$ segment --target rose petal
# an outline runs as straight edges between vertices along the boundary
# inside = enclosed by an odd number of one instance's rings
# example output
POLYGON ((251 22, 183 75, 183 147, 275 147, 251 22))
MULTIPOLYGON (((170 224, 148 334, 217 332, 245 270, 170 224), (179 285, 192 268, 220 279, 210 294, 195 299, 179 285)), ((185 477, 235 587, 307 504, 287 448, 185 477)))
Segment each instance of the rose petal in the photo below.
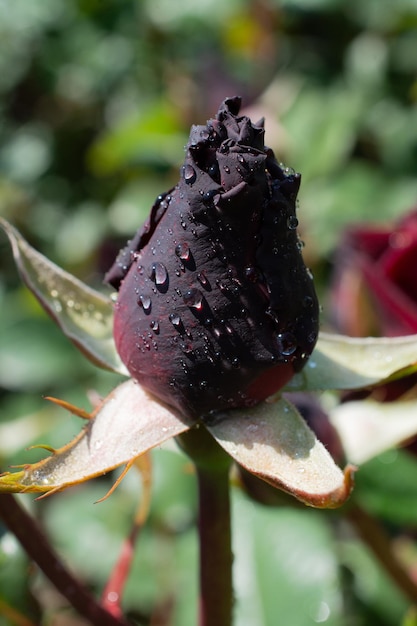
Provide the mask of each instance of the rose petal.
POLYGON ((350 402, 335 407, 330 414, 331 421, 336 428, 341 438, 346 455, 350 462, 361 464, 389 449, 397 446, 417 433, 417 400, 391 403, 379 403, 371 400, 350 402))
POLYGON ((289 391, 303 390, 346 389, 356 389, 380 383, 404 370, 409 374, 417 368, 417 335, 391 338, 355 338, 325 333, 320 333, 317 345, 303 371, 295 375, 285 389, 289 391))
POLYGON ((14 258, 22 278, 28 287, 69 339, 92 361, 99 366, 127 376, 127 372, 116 351, 113 338, 113 307, 110 299, 97 292, 60 268, 30 246, 15 228, 5 220, 0 218, 0 224, 8 236, 13 249, 14 258))
POLYGON ((148 450, 189 429, 189 424, 178 417, 175 413, 153 399, 136 383, 130 380, 120 385, 104 400, 96 414, 88 423, 85 429, 69 444, 54 452, 52 456, 32 465, 27 466, 24 471, 3 475, 0 479, 0 492, 42 492, 59 490, 105 473, 136 458, 148 450))
POLYGON ((270 403, 263 403, 250 410, 235 410, 219 415, 218 420, 207 428, 222 447, 245 469, 274 486, 291 494, 308 505, 321 508, 335 508, 343 504, 349 496, 353 482, 352 478, 353 468, 349 467, 343 472, 336 465, 325 447, 320 443, 292 404, 282 398, 270 403))

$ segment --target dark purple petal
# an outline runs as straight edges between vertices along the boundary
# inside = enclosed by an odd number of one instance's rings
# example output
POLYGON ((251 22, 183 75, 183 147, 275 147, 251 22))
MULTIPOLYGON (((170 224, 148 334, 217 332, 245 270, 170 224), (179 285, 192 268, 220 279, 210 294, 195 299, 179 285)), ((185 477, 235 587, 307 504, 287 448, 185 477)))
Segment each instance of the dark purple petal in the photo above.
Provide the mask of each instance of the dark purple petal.
POLYGON ((250 406, 277 391, 304 365, 316 342, 318 329, 318 305, 311 276, 303 263, 295 213, 295 202, 301 176, 287 171, 277 163, 272 152, 263 145, 263 124, 253 125, 246 116, 239 116, 240 98, 228 98, 221 106, 217 116, 205 125, 192 127, 185 160, 178 185, 154 204, 149 221, 120 254, 106 278, 119 292, 115 313, 115 340, 120 355, 133 377, 162 400, 195 417, 229 407, 250 406))

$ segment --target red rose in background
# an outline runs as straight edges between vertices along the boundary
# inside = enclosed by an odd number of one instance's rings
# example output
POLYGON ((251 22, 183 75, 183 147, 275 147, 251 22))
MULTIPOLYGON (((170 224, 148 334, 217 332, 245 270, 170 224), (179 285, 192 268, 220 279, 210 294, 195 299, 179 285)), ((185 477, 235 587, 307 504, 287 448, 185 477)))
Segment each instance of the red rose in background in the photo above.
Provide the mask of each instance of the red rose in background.
POLYGON ((318 304, 311 275, 304 265, 301 252, 302 245, 297 234, 296 199, 301 177, 277 162, 272 151, 265 147, 263 121, 253 124, 247 116, 239 116, 240 98, 228 98, 221 106, 216 117, 203 126, 192 126, 185 160, 177 186, 158 198, 145 225, 121 252, 107 276, 107 281, 119 290, 115 311, 114 336, 118 352, 133 378, 166 403, 193 417, 200 417, 221 409, 254 405, 279 390, 306 362, 316 343, 318 331, 318 304))
POLYGON ((397 336, 417 333, 417 210, 414 210, 397 223, 385 226, 377 225, 360 225, 349 228, 345 233, 335 258, 335 270, 331 296, 330 310, 332 321, 339 332, 355 336, 379 335, 397 336))

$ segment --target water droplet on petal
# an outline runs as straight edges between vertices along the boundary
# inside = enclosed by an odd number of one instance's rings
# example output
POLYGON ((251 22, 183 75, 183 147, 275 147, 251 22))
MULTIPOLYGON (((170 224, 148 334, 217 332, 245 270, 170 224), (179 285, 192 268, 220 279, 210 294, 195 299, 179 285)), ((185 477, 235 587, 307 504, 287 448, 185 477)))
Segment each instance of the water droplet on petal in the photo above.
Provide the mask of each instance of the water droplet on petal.
POLYGON ((293 215, 292 215, 288 217, 287 221, 287 225, 290 230, 295 230, 297 227, 299 222, 298 221, 297 217, 293 215))
POLYGON ((198 273, 197 278, 201 285, 207 289, 208 288, 210 288, 209 282, 206 275, 204 269, 202 272, 198 273))
POLYGON ((188 306, 197 310, 201 310, 203 306, 203 295, 200 290, 195 288, 191 288, 186 292, 184 293, 183 298, 184 303, 188 306))
POLYGON ((189 164, 185 164, 183 167, 183 176, 184 180, 187 184, 192 185, 195 181, 197 176, 196 173, 195 169, 189 164))
POLYGON ((245 160, 242 154, 238 154, 237 158, 240 163, 243 164, 245 163, 245 160))
POLYGON ((251 282, 256 283, 259 279, 259 273, 258 271, 255 267, 251 266, 247 266, 244 271, 245 273, 245 277, 251 282))
POLYGON ((217 161, 209 167, 208 172, 210 176, 214 179, 218 179, 217 178, 219 175, 219 169, 217 161))
POLYGON ((151 265, 149 273, 149 277, 154 281, 156 285, 162 286, 165 285, 168 279, 168 273, 166 267, 162 263, 158 262, 151 265))
POLYGON ((189 246, 187 242, 182 242, 184 243, 179 243, 175 248, 175 253, 181 260, 188 261, 190 257, 191 252, 189 246))
POLYGON ((169 316, 169 319, 173 326, 177 328, 181 325, 181 319, 179 315, 175 313, 171 313, 169 316))
POLYGON ((277 340, 279 349, 282 355, 289 356, 293 354, 297 349, 297 342, 295 337, 291 332, 287 332, 277 334, 277 340))
POLYGON ((151 305, 152 305, 150 297, 145 295, 140 295, 137 301, 140 307, 141 306, 142 307, 145 313, 149 313, 151 309, 151 305))
POLYGON ((226 173, 230 173, 230 167, 226 165, 225 164, 223 168, 226 173))
POLYGON ((152 320, 150 323, 150 328, 157 334, 159 333, 160 325, 159 327, 159 322, 156 320, 152 320))

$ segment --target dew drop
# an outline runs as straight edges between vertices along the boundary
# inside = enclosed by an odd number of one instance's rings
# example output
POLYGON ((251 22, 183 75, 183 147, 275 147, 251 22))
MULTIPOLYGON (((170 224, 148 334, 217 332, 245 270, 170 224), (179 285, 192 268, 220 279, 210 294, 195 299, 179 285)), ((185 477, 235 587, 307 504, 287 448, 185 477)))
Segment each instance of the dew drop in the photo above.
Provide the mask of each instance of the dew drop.
POLYGON ((242 154, 238 154, 237 159, 241 164, 244 164, 245 163, 245 159, 242 154))
POLYGON ((302 303, 303 307, 307 308, 311 308, 313 305, 314 301, 312 297, 307 295, 303 298, 302 303))
POLYGON ((140 307, 141 306, 142 307, 145 313, 149 313, 151 309, 152 303, 151 304, 151 300, 150 296, 140 295, 137 301, 140 307))
POLYGON ((169 316, 169 319, 173 326, 177 328, 181 325, 181 319, 179 315, 175 313, 171 313, 169 316))
POLYGON ((210 288, 209 282, 206 275, 204 269, 203 271, 197 274, 197 278, 201 285, 205 288, 210 288))
POLYGON ((195 182, 197 175, 196 177, 196 172, 194 168, 189 164, 185 164, 183 167, 183 176, 184 180, 187 184, 191 185, 195 182))
POLYGON ((159 322, 156 320, 152 320, 150 323, 150 328, 157 334, 159 333, 160 327, 159 322))
POLYGON ((230 167, 226 165, 224 165, 224 168, 223 168, 226 173, 230 173, 230 167))
POLYGON ((209 167, 208 172, 211 177, 215 179, 218 177, 219 173, 219 169, 217 161, 209 167))
POLYGON ((290 230, 295 230, 297 227, 299 222, 298 221, 297 217, 293 215, 292 215, 288 217, 287 221, 287 225, 290 230))
POLYGON ((287 332, 277 334, 277 340, 279 349, 282 355, 289 356, 293 354, 297 349, 297 342, 295 337, 291 332, 287 332))
POLYGON ((180 348, 184 353, 185 354, 190 354, 192 351, 192 344, 188 342, 183 342, 180 344, 180 348))
POLYGON ((165 285, 168 279, 168 273, 166 268, 161 262, 156 262, 151 265, 149 273, 149 277, 154 281, 156 285, 162 286, 165 285))
POLYGON ((175 253, 181 260, 188 261, 190 258, 191 252, 189 246, 187 242, 182 242, 184 243, 179 243, 175 248, 175 253))
POLYGON ((251 266, 247 266, 244 271, 245 273, 245 277, 251 282, 256 283, 259 279, 259 273, 258 271, 255 267, 251 266))
POLYGON ((183 298, 184 303, 188 306, 197 310, 201 310, 203 306, 203 295, 199 289, 192 288, 184 293, 183 298))

